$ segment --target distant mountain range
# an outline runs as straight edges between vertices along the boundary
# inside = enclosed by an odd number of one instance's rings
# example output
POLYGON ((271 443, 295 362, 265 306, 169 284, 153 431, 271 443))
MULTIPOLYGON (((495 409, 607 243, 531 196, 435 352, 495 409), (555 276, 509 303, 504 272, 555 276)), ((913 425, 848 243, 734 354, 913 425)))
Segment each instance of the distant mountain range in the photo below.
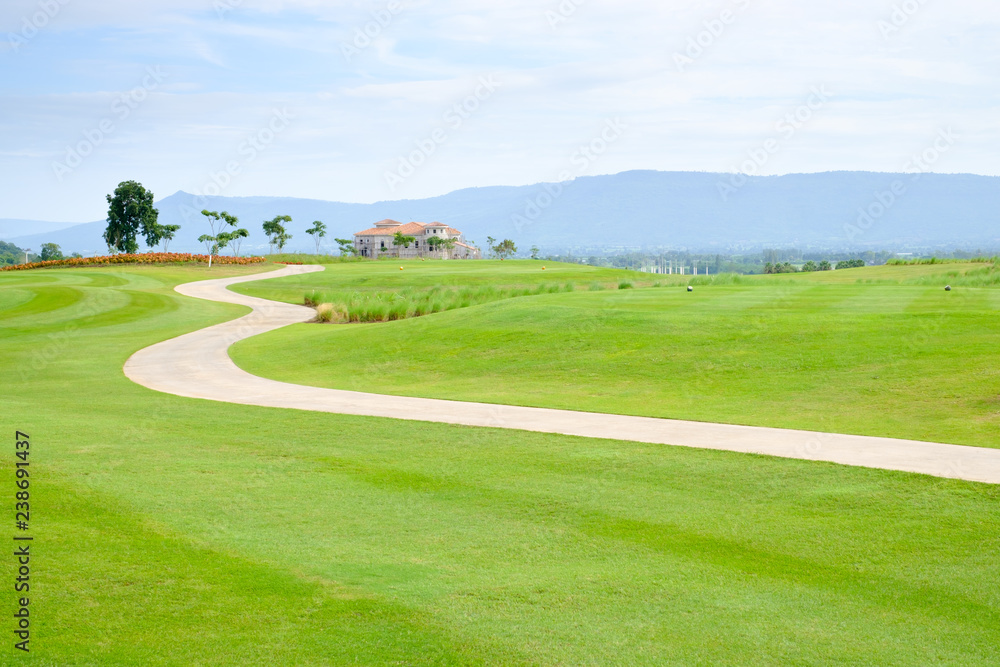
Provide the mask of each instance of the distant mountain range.
MULTIPOLYGON (((747 178, 712 173, 634 171, 605 176, 584 177, 562 184, 471 188, 428 199, 355 204, 282 197, 198 197, 181 191, 157 202, 161 223, 182 226, 170 250, 196 251, 202 248, 196 238, 209 230, 200 210, 228 210, 252 233, 244 249, 258 253, 268 248, 260 223, 277 215, 290 215, 292 240, 285 250, 312 251, 315 245, 305 231, 315 219, 324 221, 330 229, 323 248, 335 247, 333 237, 348 238, 382 219, 446 223, 463 231, 467 238, 483 246, 487 236, 513 239, 522 250, 536 244, 546 252, 591 248, 665 248, 718 251, 777 246, 822 249, 920 249, 937 247, 1000 248, 1000 176, 840 172, 747 178)), ((59 243, 64 252, 104 253, 104 221, 73 225, 0 219, 0 238, 36 250, 45 242, 59 243)))

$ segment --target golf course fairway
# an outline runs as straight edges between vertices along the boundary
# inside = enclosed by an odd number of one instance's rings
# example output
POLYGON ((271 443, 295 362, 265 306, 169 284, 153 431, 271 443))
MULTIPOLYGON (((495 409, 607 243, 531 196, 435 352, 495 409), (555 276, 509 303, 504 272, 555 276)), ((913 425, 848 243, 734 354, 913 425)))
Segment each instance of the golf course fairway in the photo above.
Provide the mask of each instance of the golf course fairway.
MULTIPOLYGON (((121 369, 130 355, 147 346, 243 315, 247 308, 192 299, 172 291, 178 283, 250 273, 260 268, 137 267, 41 270, 0 274, 0 358, 6 377, 0 405, 9 430, 9 470, 13 471, 14 430, 31 434, 33 510, 32 653, 16 656, 9 642, 3 664, 69 665, 274 665, 833 664, 837 663, 990 665, 1000 661, 1000 596, 995 585, 1000 532, 998 487, 889 471, 636 443, 224 404, 157 393, 130 382, 121 369)), ((268 344, 272 356, 300 354, 288 372, 301 373, 306 365, 372 384, 335 365, 361 350, 387 371, 419 362, 420 344, 442 350, 440 322, 453 322, 452 342, 459 350, 484 322, 493 322, 500 342, 524 343, 504 330, 520 317, 529 332, 540 326, 537 311, 594 308, 611 297, 632 299, 621 320, 642 323, 641 313, 670 305, 669 287, 587 292, 591 277, 582 274, 577 290, 509 299, 398 322, 352 325, 297 325, 237 345, 237 361, 263 363, 251 346, 268 344), (398 354, 379 358, 394 330, 408 330, 398 354), (321 338, 337 339, 343 358, 316 347, 321 338)), ((978 376, 994 339, 978 324, 997 303, 995 290, 957 288, 943 338, 932 336, 920 354, 978 353, 945 389, 995 388, 996 376, 978 376), (954 326, 978 338, 976 343, 957 343, 954 326)), ((987 447, 989 426, 934 426, 928 417, 923 428, 987 447)), ((760 303, 755 334, 761 347, 774 342, 762 295, 751 292, 714 298, 760 303)), ((901 312, 942 311, 930 302, 938 286, 900 285, 915 293, 901 312)), ((458 393, 441 361, 424 385, 458 393)), ((789 391, 770 397, 768 405, 790 415, 802 409, 789 391)), ((876 403, 854 402, 858 431, 875 422, 876 403)), ((816 331, 836 319, 818 304, 837 295, 815 293, 816 331)), ((536 378, 514 365, 504 377, 529 389, 536 378)), ((566 382, 555 400, 576 404, 582 393, 566 382)), ((791 286, 793 304, 826 285, 791 286)), ((585 336, 560 352, 563 360, 577 349, 587 369, 585 336)), ((762 391, 779 387, 764 367, 758 375, 762 391)), ((2 575, 13 581, 16 564, 7 557, 2 575)), ((709 285, 692 294, 712 303, 709 285)), ((522 349, 528 368, 537 348, 522 349)), ((722 348, 712 363, 730 363, 722 348)), ((963 393, 954 403, 976 408, 963 393)), ((499 397, 506 387, 482 387, 499 397)))

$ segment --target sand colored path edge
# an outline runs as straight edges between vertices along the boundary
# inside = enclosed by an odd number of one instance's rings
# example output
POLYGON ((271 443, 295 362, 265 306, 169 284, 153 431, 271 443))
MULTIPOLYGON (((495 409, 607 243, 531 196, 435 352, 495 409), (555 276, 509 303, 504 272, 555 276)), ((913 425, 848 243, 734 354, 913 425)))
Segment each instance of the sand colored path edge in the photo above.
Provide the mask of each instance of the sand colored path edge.
POLYGON ((229 357, 228 348, 238 341, 289 325, 310 321, 316 315, 311 308, 240 295, 226 289, 237 283, 322 271, 323 266, 292 266, 269 273, 195 282, 177 286, 175 290, 185 296, 252 307, 252 314, 165 341, 136 352, 124 366, 125 375, 135 383, 153 390, 179 396, 246 405, 528 431, 748 453, 900 471, 993 484, 1000 483, 1000 450, 887 438, 732 425, 446 400, 395 396, 303 386, 261 378, 238 368, 229 357))

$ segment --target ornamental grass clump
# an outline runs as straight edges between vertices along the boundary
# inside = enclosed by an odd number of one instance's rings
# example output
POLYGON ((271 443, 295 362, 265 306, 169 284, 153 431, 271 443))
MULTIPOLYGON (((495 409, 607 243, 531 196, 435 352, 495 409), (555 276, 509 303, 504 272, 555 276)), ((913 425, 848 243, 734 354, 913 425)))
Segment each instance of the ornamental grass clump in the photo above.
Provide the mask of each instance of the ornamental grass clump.
POLYGON ((404 288, 393 291, 356 290, 337 293, 314 290, 305 293, 303 300, 306 306, 316 307, 322 304, 332 304, 339 315, 332 321, 355 322, 384 322, 410 318, 514 298, 575 291, 575 283, 569 282, 563 285, 545 283, 535 286, 507 286, 499 287, 491 285, 460 287, 435 286, 422 289, 414 288, 404 288))

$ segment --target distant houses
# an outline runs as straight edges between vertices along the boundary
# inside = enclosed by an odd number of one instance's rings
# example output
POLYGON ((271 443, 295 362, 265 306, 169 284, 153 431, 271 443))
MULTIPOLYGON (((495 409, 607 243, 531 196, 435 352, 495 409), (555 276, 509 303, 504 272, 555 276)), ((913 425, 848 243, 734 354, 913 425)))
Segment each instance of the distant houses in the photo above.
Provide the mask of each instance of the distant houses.
POLYGON ((377 222, 374 227, 354 234, 354 246, 360 256, 369 258, 394 257, 403 259, 423 257, 445 259, 481 259, 481 250, 465 242, 462 232, 443 223, 436 222, 430 223, 411 222, 406 224, 390 219, 377 222), (406 246, 398 245, 394 242, 397 233, 414 239, 406 246))

